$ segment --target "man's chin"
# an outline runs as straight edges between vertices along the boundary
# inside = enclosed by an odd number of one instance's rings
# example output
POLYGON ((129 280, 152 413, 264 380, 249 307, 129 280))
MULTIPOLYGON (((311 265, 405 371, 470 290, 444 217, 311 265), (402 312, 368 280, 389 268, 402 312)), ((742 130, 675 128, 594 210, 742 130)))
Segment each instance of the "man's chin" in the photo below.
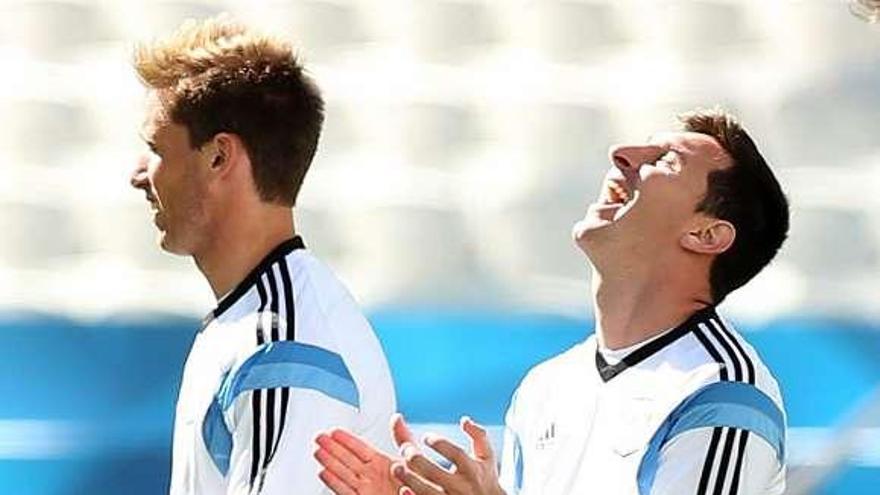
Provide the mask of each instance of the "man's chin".
POLYGON ((167 231, 159 230, 158 235, 158 243, 161 249, 169 254, 180 255, 185 255, 190 254, 184 248, 174 241, 167 231))
POLYGON ((606 229, 615 222, 592 216, 588 216, 577 222, 573 227, 572 234, 573 240, 580 245, 587 242, 599 232, 606 229))

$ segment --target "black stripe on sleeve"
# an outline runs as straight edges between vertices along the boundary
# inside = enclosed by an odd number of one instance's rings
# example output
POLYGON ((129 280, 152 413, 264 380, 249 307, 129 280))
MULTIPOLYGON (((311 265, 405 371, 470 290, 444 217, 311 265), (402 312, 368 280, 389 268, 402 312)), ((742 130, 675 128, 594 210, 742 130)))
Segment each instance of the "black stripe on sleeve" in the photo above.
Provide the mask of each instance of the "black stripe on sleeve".
MULTIPOLYGON (((710 479, 722 434, 723 427, 714 427, 704 463, 698 487, 697 495, 706 495, 710 479)), ((694 335, 700 342, 709 355, 719 364, 719 379, 722 381, 728 381, 728 373, 726 365, 721 355, 715 346, 708 337, 704 334, 704 328, 698 327, 693 332, 694 335)))
MULTIPOLYGON (((295 328, 295 304, 291 277, 285 257, 279 260, 279 269, 284 297, 284 301, 285 335, 285 340, 294 340, 296 335, 295 328)), ((284 430, 290 394, 291 392, 289 388, 280 388, 280 408, 278 422, 278 429, 272 451, 272 458, 277 450, 279 444, 284 430)))
POLYGON ((277 282, 274 273, 274 266, 267 271, 267 276, 268 284, 271 296, 270 301, 271 331, 271 341, 274 342, 279 340, 278 318, 279 306, 277 282))
POLYGON ((742 430, 739 441, 738 450, 738 455, 730 488, 729 495, 737 495, 738 493, 741 472, 744 460, 746 446, 750 432, 746 430, 742 430))
MULTIPOLYGON (((289 400, 289 389, 253 390, 251 397, 252 419, 253 423, 251 445, 250 489, 259 492, 262 488, 266 467, 271 460, 278 445, 285 420, 286 411, 289 400), (280 390, 280 412, 277 408, 276 390, 280 390), (262 403, 264 392, 266 401, 262 403), (265 438, 262 434, 265 425, 265 438)), ((304 247, 298 237, 291 242, 291 249, 282 252, 280 247, 264 260, 248 277, 256 287, 261 302, 257 311, 256 332, 256 342, 258 346, 270 341, 277 341, 281 338, 279 330, 279 286, 274 271, 274 266, 279 266, 282 274, 282 282, 286 289, 291 285, 284 254, 291 250, 304 247), (269 309, 270 329, 265 328, 264 314, 269 309), (271 263, 273 259, 281 262, 277 263, 271 263)), ((292 290, 285 290, 285 309, 292 306, 292 290)), ((292 324, 285 332, 285 338, 292 335, 292 324)), ((230 300, 236 300, 242 295, 238 295, 230 300)), ((292 323, 292 312, 289 320, 292 323)))
POLYGON ((746 368, 746 374, 745 378, 748 383, 754 385, 755 383, 755 370, 753 362, 738 340, 733 334, 720 319, 713 319, 712 321, 720 331, 726 335, 736 348, 743 361, 745 362, 746 368))
POLYGON ((261 390, 253 390, 252 395, 253 427, 252 434, 252 442, 251 457, 252 457, 249 486, 253 487, 259 470, 260 462, 261 443, 260 438, 260 419, 262 414, 261 409, 261 399, 262 397, 261 390))
POLYGON ((263 311, 265 310, 267 302, 267 295, 263 284, 262 279, 258 279, 256 285, 260 300, 260 305, 257 314, 257 324, 256 333, 257 345, 262 345, 265 341, 265 333, 263 327, 263 311))
POLYGON ((728 470, 736 435, 739 430, 732 428, 726 428, 727 432, 725 436, 724 445, 718 470, 716 475, 715 486, 713 493, 715 495, 722 495, 723 491, 724 483, 727 478, 728 470))
POLYGON ((267 269, 271 265, 291 252, 300 249, 304 249, 305 245, 301 237, 296 236, 283 242, 265 256, 253 270, 245 276, 243 280, 226 296, 221 299, 216 307, 209 316, 211 318, 217 318, 236 303, 243 296, 247 293, 267 269))
POLYGON ((714 338, 722 347, 727 358, 733 366, 734 375, 733 380, 738 382, 742 380, 742 367, 740 361, 735 352, 724 336, 717 329, 710 321, 709 323, 702 325, 714 338))
MULTIPOLYGON (((728 494, 736 495, 739 488, 742 469, 749 432, 745 430, 716 427, 713 431, 697 490, 697 495, 706 495, 717 455, 720 447, 721 457, 719 461, 712 491, 712 495, 723 495, 726 481, 730 479, 728 494), (733 465, 732 474, 730 467, 735 445, 736 455, 733 465)), ((733 366, 733 379, 737 381, 746 381, 753 385, 755 381, 754 364, 738 340, 716 315, 707 324, 702 324, 694 333, 710 356, 720 364, 719 379, 724 382, 731 378, 725 369, 725 356, 733 366), (709 338, 707 333, 711 334, 713 338, 709 338)))
POLYGON ((283 287, 285 300, 286 333, 285 340, 295 340, 295 307, 293 290, 291 278, 286 260, 282 258, 279 263, 280 271, 283 287))
MULTIPOLYGON (((252 427, 251 466, 250 477, 249 479, 251 488, 253 486, 260 467, 261 439, 262 394, 260 390, 256 390, 252 392, 251 400, 253 429, 252 427)), ((265 341, 265 334, 263 326, 263 313, 267 304, 267 296, 262 277, 257 277, 256 286, 260 300, 260 305, 257 312, 256 335, 256 339, 257 345, 262 345, 265 341)))
MULTIPOLYGON (((274 454, 274 448, 277 442, 276 437, 275 419, 276 415, 276 389, 270 389, 266 391, 267 397, 267 405, 265 413, 266 431, 266 439, 262 465, 265 470, 274 454)), ((278 265, 272 265, 267 272, 267 278, 270 294, 271 336, 271 341, 276 343, 279 339, 278 317, 279 309, 278 284, 274 272, 274 267, 278 265)))
POLYGON ((702 328, 697 328, 693 333, 700 342, 709 355, 719 364, 719 377, 721 381, 728 381, 727 367, 722 357, 715 347, 704 333, 702 328))
POLYGON ((721 435, 722 431, 722 427, 714 427, 706 457, 701 474, 697 491, 697 495, 706 495, 708 484, 721 435))

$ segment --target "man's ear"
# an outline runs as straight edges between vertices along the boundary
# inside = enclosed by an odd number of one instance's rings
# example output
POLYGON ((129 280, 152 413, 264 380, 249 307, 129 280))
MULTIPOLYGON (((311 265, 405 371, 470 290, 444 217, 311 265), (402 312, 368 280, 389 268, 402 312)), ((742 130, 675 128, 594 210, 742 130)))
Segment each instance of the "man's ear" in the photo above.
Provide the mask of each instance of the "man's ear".
POLYGON ((680 244, 684 249, 695 253, 704 254, 720 254, 731 248, 736 236, 736 230, 732 223, 724 220, 716 219, 707 219, 707 221, 695 226, 684 233, 680 239, 680 244))
POLYGON ((242 152, 240 140, 232 134, 223 132, 217 134, 204 146, 203 150, 208 165, 212 172, 224 175, 230 171, 242 152))

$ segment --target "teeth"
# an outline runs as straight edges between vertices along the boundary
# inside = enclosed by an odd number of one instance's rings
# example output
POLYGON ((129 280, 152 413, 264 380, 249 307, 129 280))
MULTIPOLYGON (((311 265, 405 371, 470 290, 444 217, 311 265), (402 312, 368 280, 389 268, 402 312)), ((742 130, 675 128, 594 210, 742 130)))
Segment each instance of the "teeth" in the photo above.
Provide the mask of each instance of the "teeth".
POLYGON ((609 185, 610 190, 616 195, 616 199, 625 203, 629 201, 629 196, 628 192, 617 183, 611 182, 609 185))

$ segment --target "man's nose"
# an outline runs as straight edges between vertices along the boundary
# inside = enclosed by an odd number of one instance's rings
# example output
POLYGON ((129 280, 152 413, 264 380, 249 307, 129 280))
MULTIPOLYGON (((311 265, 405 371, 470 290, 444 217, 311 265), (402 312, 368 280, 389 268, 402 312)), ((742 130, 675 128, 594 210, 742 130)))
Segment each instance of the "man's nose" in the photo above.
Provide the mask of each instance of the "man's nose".
POLYGON ((619 169, 624 172, 637 172, 642 165, 646 163, 651 163, 657 160, 663 154, 664 150, 661 146, 651 145, 613 145, 609 150, 609 160, 619 169))
POLYGON ((130 176, 130 183, 132 187, 140 189, 144 188, 148 183, 148 169, 149 157, 147 154, 143 154, 138 158, 137 163, 130 176))

